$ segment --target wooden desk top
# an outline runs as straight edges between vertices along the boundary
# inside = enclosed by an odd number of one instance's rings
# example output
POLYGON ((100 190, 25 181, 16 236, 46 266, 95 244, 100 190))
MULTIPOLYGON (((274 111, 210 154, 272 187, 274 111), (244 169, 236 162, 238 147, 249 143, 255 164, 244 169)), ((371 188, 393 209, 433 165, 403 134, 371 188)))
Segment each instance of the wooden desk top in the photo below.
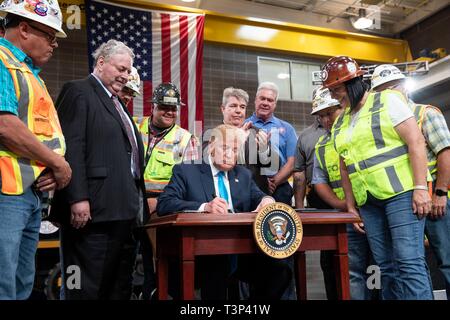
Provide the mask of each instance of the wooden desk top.
MULTIPOLYGON (((210 225, 248 225, 253 223, 255 218, 256 213, 246 213, 228 214, 224 215, 220 214, 190 213, 180 213, 159 217, 152 218, 150 222, 144 226, 147 228, 151 228, 165 226, 193 226, 210 225)), ((356 214, 345 212, 299 212, 302 224, 342 224, 360 222, 360 217, 356 214)))

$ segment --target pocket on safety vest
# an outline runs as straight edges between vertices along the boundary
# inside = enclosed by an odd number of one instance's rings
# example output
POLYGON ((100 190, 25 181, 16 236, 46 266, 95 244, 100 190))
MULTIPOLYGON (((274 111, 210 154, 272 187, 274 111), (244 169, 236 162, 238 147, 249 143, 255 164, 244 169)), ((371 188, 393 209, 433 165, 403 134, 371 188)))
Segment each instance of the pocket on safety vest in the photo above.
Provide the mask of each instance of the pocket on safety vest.
POLYGON ((34 133, 37 135, 43 135, 49 137, 53 136, 53 129, 51 124, 50 113, 51 103, 41 96, 38 101, 34 107, 33 111, 34 133))
POLYGON ((173 153, 169 152, 163 152, 158 150, 156 153, 155 157, 157 161, 158 165, 158 175, 161 177, 170 177, 172 173, 172 169, 173 167, 176 163, 173 157, 173 153))

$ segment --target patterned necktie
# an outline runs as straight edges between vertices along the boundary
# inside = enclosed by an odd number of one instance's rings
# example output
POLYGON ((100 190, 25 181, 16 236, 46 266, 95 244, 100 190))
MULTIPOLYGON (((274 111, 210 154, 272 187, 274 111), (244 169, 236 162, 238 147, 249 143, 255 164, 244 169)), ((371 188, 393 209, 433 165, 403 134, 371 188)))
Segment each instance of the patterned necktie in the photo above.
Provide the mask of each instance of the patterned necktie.
POLYGON ((126 131, 127 136, 132 148, 132 154, 134 166, 134 170, 136 177, 140 177, 139 161, 139 157, 137 144, 133 134, 133 129, 128 120, 125 112, 122 107, 122 106, 117 97, 113 95, 112 98, 114 105, 116 109, 119 114, 126 131))
POLYGON ((219 196, 224 199, 227 203, 229 202, 229 198, 228 193, 226 186, 224 182, 224 175, 225 175, 223 171, 219 171, 218 176, 218 182, 219 196))

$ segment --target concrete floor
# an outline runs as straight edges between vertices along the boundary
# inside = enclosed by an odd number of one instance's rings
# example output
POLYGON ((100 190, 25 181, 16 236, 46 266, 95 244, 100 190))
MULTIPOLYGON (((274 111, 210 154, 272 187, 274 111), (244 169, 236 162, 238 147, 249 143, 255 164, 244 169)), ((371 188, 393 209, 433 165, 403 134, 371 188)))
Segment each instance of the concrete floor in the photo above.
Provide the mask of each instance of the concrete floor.
MULTIPOLYGON (((322 272, 320 266, 320 251, 306 251, 307 277, 307 300, 326 300, 326 295, 322 272)), ((427 262, 431 272, 431 275, 434 286, 434 300, 447 300, 447 296, 446 294, 444 281, 442 276, 438 270, 436 264, 434 257, 428 247, 426 253, 427 262)))

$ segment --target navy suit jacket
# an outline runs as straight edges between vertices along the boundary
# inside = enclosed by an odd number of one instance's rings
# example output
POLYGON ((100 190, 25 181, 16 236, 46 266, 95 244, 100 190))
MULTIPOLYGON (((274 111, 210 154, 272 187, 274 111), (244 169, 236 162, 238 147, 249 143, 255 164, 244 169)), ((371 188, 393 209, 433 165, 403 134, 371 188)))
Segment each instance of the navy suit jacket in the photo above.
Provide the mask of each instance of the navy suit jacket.
MULTIPOLYGON (((159 196, 156 210, 159 216, 180 212, 184 210, 196 210, 204 203, 212 201, 215 191, 214 182, 209 164, 201 163, 203 164, 181 164, 174 166, 172 178, 169 183, 165 188, 163 193, 159 196)), ((256 209, 262 198, 266 196, 257 186, 252 177, 252 173, 247 169, 238 165, 228 172, 228 177, 233 205, 235 212, 249 212, 256 209)))

